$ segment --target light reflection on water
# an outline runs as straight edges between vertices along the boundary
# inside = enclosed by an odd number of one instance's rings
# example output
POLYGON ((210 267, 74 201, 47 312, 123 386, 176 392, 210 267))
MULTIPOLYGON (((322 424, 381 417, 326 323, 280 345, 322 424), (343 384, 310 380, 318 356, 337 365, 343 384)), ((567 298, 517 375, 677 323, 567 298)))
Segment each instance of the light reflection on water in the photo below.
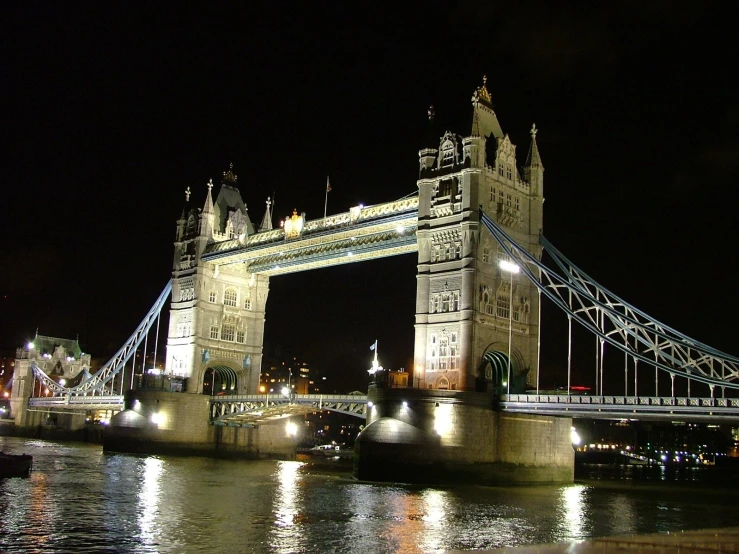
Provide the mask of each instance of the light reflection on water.
POLYGON ((628 484, 522 487, 458 487, 440 488, 369 484, 351 481, 347 473, 328 472, 302 462, 255 462, 104 454, 95 446, 0 438, 0 450, 34 454, 34 472, 30 479, 0 480, 0 552, 205 552, 306 553, 316 552, 429 553, 578 540, 596 536, 736 525, 739 509, 723 491, 685 489, 687 483, 645 487, 628 484))

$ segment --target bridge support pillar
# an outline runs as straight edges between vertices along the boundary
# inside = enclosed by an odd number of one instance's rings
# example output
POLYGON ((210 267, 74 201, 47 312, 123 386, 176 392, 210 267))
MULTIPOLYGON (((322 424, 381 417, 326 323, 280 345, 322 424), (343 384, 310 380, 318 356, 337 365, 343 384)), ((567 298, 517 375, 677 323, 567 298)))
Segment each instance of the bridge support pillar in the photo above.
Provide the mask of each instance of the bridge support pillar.
POLYGON ((374 404, 368 411, 368 423, 355 442, 354 476, 361 480, 440 484, 461 483, 490 485, 528 483, 568 483, 574 480, 574 452, 571 442, 571 418, 508 413, 495 411, 490 394, 457 391, 403 389, 375 389, 370 391, 369 400, 374 404))
POLYGON ((210 400, 208 396, 184 393, 144 390, 127 392, 124 410, 113 417, 104 438, 104 451, 161 454, 174 454, 256 459, 260 458, 295 459, 297 444, 295 438, 287 435, 285 428, 285 420, 252 428, 215 426, 209 424, 209 408, 210 400))

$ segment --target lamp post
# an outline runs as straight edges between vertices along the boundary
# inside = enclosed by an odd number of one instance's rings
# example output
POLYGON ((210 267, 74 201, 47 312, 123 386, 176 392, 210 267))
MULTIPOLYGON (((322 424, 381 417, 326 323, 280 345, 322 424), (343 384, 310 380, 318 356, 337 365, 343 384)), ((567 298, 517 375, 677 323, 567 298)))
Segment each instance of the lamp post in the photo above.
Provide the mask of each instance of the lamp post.
POLYGON ((512 314, 513 306, 512 302, 513 298, 513 285, 514 275, 520 271, 520 267, 516 264, 507 260, 500 260, 499 266, 502 271, 510 274, 509 299, 509 326, 508 349, 507 372, 507 394, 510 394, 511 386, 511 366, 512 344, 512 314))

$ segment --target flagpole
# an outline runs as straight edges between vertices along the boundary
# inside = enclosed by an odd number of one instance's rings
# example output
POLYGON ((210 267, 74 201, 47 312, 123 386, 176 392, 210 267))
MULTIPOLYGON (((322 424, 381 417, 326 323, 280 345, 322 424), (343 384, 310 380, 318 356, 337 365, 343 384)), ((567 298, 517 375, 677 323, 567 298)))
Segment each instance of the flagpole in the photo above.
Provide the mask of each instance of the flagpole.
POLYGON ((374 350, 374 361, 377 362, 378 360, 378 353, 377 340, 375 341, 374 350))
POLYGON ((324 216, 324 227, 326 226, 327 206, 327 201, 328 193, 330 189, 329 177, 327 175, 327 182, 325 194, 324 216))

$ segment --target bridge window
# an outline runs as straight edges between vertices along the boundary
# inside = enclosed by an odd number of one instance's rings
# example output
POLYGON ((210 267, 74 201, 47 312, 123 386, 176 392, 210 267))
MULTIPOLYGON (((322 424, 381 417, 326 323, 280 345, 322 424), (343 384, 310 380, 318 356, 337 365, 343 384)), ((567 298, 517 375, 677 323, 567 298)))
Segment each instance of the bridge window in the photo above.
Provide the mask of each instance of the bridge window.
POLYGON ((212 291, 209 294, 209 302, 214 303, 216 302, 216 292, 212 291))
MULTIPOLYGON (((451 196, 452 194, 453 183, 452 180, 445 180, 440 183, 439 188, 439 197, 444 197, 451 196)), ((446 160, 446 155, 445 158, 446 160)))
POLYGON ((510 311, 510 305, 508 297, 504 296, 497 296, 497 304, 496 313, 497 317, 501 318, 508 319, 510 311))
POLYGON ((451 258, 451 253, 450 255, 451 250, 451 246, 450 244, 446 244, 445 246, 444 244, 444 260, 450 260, 451 258))
POLYGON ((431 261, 434 262, 439 261, 440 255, 440 247, 437 245, 433 247, 433 248, 431 261))
POLYGON ((499 161, 498 166, 498 171, 500 176, 504 176, 504 172, 503 163, 499 161))
POLYGON ((506 196, 506 206, 510 207, 511 205, 511 196, 510 194, 506 196))
POLYGON ((503 204, 504 200, 504 194, 502 190, 500 191, 499 192, 499 197, 498 202, 499 204, 503 204))
POLYGON ((508 180, 512 179, 512 169, 510 165, 509 164, 506 168, 506 176, 508 180))
POLYGON ((483 248, 482 261, 484 263, 489 263, 490 261, 490 249, 488 248, 483 248))
POLYGON ((495 202, 496 196, 496 192, 494 187, 491 187, 490 190, 490 202, 495 202))
POLYGON ((230 324, 224 324, 222 329, 221 340, 233 342, 235 335, 235 329, 234 325, 230 324))
POLYGON ((228 306, 237 307, 237 294, 235 289, 230 288, 225 291, 224 296, 224 302, 223 300, 224 305, 228 306))
POLYGON ((191 336, 191 321, 183 321, 177 323, 176 336, 181 337, 187 337, 191 336))
POLYGON ((452 311, 456 311, 455 312, 459 310, 459 293, 460 292, 456 291, 452 293, 452 308, 451 306, 452 311))
POLYGON ((210 338, 213 339, 218 339, 219 335, 219 327, 217 326, 211 326, 210 329, 210 338))
POLYGON ((252 303, 251 299, 247 298, 244 303, 244 309, 249 310, 253 309, 252 308, 252 303))
POLYGON ((462 247, 461 242, 457 243, 456 244, 456 254, 455 254, 457 259, 461 259, 462 257, 462 247))
POLYGON ((512 315, 513 320, 517 322, 520 321, 520 312, 519 305, 514 305, 513 312, 513 317, 512 315))
POLYGON ((448 294, 444 294, 442 298, 442 306, 441 311, 444 312, 449 312, 450 304, 450 295, 448 294))
POLYGON ((519 197, 515 197, 514 199, 515 207, 516 210, 520 210, 520 199, 519 197))
POLYGON ((238 343, 244 343, 245 341, 245 333, 243 330, 239 330, 236 334, 236 338, 238 343))

